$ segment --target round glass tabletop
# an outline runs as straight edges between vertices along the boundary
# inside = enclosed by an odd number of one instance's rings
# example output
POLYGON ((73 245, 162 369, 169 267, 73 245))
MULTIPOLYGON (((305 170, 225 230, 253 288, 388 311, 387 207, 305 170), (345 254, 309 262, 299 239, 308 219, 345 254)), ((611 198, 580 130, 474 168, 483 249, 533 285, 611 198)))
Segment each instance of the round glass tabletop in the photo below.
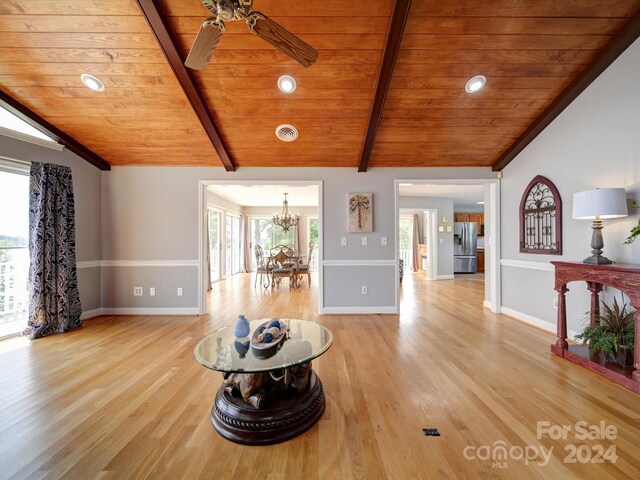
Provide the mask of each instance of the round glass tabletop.
POLYGON ((285 318, 276 319, 286 324, 287 328, 285 338, 269 351, 262 351, 253 347, 251 343, 251 338, 258 327, 275 319, 268 318, 250 321, 250 333, 248 337, 237 338, 234 333, 234 326, 226 326, 202 339, 196 346, 194 350, 195 359, 207 368, 223 372, 233 372, 252 373, 270 371, 291 367, 298 364, 306 363, 321 355, 331 346, 333 339, 332 333, 325 327, 313 321, 285 318))

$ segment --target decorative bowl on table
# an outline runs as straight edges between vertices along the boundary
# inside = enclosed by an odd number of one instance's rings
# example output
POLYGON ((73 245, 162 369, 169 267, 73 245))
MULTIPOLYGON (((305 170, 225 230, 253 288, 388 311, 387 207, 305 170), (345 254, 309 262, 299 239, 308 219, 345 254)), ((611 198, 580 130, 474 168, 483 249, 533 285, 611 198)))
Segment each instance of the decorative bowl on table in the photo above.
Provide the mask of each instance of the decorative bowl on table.
POLYGON ((260 325, 254 332, 251 338, 251 348, 255 355, 259 357, 267 358, 275 354, 278 350, 280 345, 286 338, 287 327, 285 323, 277 319, 273 319, 260 325))

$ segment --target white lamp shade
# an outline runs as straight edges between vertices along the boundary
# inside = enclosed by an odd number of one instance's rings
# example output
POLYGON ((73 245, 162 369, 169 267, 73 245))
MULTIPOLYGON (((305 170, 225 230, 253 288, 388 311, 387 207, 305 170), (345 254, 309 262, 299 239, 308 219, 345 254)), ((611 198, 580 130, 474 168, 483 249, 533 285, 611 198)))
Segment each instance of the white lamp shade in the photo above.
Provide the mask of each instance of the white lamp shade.
POLYGON ((624 188, 603 188, 593 190, 578 192, 574 194, 573 201, 573 219, 608 219, 628 216, 627 202, 624 188))

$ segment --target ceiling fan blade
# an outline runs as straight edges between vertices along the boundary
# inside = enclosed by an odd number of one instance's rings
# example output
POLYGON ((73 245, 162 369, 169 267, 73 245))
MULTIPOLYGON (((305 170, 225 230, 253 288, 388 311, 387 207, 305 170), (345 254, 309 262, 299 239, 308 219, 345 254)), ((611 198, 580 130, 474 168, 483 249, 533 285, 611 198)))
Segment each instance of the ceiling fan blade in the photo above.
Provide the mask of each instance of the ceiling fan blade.
POLYGON ((304 67, 308 67, 314 63, 318 57, 319 52, 296 36, 274 21, 259 12, 252 12, 247 18, 247 25, 252 32, 268 42, 292 58, 304 67))
POLYGON ((191 69, 200 70, 206 69, 225 29, 224 24, 212 18, 208 18, 202 24, 197 34, 184 65, 191 69))

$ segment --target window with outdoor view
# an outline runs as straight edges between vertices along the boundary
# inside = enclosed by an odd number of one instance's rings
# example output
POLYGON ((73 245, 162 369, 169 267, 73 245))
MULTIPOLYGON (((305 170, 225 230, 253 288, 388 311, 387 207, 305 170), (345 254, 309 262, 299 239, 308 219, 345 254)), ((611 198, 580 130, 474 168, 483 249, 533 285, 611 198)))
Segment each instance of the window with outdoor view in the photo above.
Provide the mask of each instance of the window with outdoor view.
POLYGON ((28 310, 28 300, 29 296, 28 285, 29 253, 28 246, 28 230, 29 176, 25 174, 10 173, 0 170, 0 337, 20 332, 26 326, 28 310))

